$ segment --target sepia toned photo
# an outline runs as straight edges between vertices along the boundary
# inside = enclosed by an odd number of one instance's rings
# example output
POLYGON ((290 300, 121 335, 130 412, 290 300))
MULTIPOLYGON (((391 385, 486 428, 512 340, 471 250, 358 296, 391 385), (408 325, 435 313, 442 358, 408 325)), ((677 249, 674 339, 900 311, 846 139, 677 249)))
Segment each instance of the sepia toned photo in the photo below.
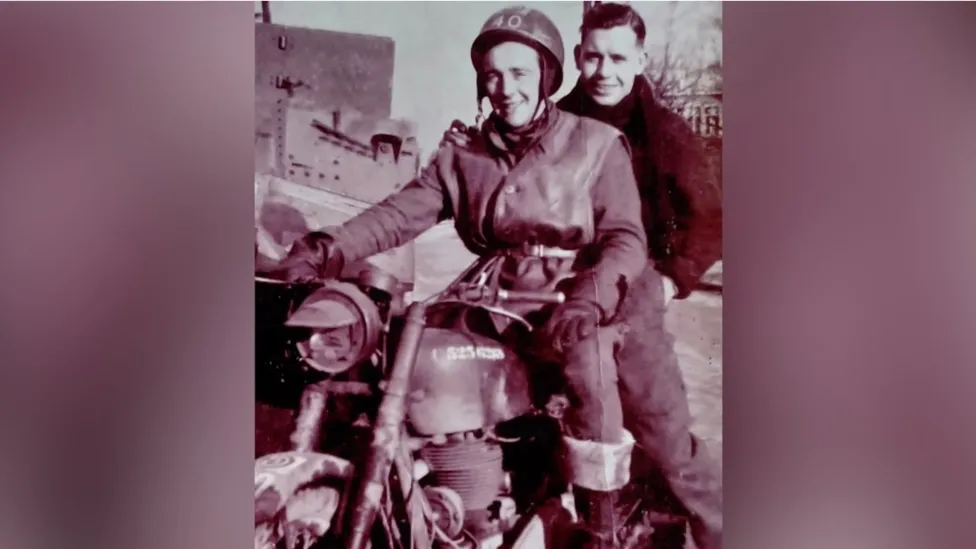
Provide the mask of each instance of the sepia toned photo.
POLYGON ((722 547, 722 11, 720 2, 420 2, 255 2, 255 289, 256 295, 255 548, 424 549, 717 549, 722 547))

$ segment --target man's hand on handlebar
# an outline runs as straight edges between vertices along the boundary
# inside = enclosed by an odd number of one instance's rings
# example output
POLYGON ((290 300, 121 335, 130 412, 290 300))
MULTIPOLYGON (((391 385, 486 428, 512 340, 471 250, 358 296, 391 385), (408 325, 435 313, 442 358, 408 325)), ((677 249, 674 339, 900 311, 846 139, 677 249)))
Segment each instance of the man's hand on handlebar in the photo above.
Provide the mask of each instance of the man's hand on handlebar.
POLYGON ((323 233, 313 232, 295 241, 285 258, 273 266, 258 264, 259 269, 265 267, 264 271, 270 277, 290 283, 300 284, 317 282, 326 279, 333 278, 339 275, 344 264, 344 260, 341 253, 333 245, 332 238, 323 233))
POLYGON ((275 275, 280 265, 279 261, 256 251, 255 256, 255 273, 257 276, 272 279, 278 278, 275 275))
POLYGON ((305 284, 314 283, 322 279, 317 269, 308 261, 302 258, 295 258, 291 259, 286 257, 282 264, 279 273, 279 277, 290 283, 297 284, 305 284))
POLYGON ((540 335, 544 342, 549 344, 557 355, 562 355, 575 344, 596 334, 601 321, 601 313, 599 307, 591 301, 579 299, 572 299, 557 307, 542 328, 540 335))

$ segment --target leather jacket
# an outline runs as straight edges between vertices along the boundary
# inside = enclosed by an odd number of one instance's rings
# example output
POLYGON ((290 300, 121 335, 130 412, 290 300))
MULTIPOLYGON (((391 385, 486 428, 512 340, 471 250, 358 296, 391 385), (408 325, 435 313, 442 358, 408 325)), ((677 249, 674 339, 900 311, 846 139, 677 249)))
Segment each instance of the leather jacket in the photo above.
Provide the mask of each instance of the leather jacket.
POLYGON ((484 144, 461 148, 445 142, 418 177, 390 196, 329 233, 346 261, 356 261, 409 242, 442 220, 453 219, 460 238, 471 252, 480 256, 511 253, 518 258, 509 284, 523 288, 551 287, 569 274, 577 281, 570 287, 567 298, 589 299, 600 305, 606 319, 613 316, 630 283, 639 276, 647 262, 647 241, 642 222, 640 201, 627 143, 621 133, 607 124, 553 109, 551 126, 519 160, 513 163, 484 144), (527 244, 572 250, 574 258, 549 261, 518 254, 527 244))

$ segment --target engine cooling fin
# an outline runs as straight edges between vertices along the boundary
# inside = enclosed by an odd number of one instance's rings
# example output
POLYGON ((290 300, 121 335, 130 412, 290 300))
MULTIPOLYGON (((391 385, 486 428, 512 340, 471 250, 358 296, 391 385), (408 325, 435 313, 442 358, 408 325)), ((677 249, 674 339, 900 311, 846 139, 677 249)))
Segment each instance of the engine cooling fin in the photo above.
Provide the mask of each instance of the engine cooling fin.
POLYGON ((497 499, 504 481, 503 458, 502 448, 496 443, 482 439, 449 442, 441 445, 428 445, 420 450, 421 457, 429 465, 432 479, 436 485, 447 487, 457 492, 469 512, 486 509, 497 499))

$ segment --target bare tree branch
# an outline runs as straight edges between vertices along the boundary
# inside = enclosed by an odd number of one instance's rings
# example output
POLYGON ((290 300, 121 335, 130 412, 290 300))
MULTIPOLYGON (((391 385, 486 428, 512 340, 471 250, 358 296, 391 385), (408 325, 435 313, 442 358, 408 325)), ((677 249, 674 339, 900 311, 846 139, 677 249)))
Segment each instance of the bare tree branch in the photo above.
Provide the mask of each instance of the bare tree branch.
POLYGON ((653 55, 645 74, 657 97, 665 106, 686 117, 695 130, 711 137, 721 137, 722 56, 721 45, 722 14, 707 16, 704 20, 686 21, 691 14, 682 8, 687 6, 681 2, 668 2, 661 19, 664 42, 659 50, 653 55), (678 30, 686 28, 692 24, 702 31, 700 42, 689 48, 687 44, 678 45, 678 30))
POLYGON ((694 66, 702 60, 689 58, 688 52, 682 52, 675 46, 676 30, 687 16, 687 12, 679 11, 683 4, 673 1, 667 3, 666 14, 663 23, 665 38, 663 46, 659 56, 653 56, 645 73, 659 99, 673 109, 680 110, 688 97, 701 87, 702 81, 708 76, 705 67, 694 66))

